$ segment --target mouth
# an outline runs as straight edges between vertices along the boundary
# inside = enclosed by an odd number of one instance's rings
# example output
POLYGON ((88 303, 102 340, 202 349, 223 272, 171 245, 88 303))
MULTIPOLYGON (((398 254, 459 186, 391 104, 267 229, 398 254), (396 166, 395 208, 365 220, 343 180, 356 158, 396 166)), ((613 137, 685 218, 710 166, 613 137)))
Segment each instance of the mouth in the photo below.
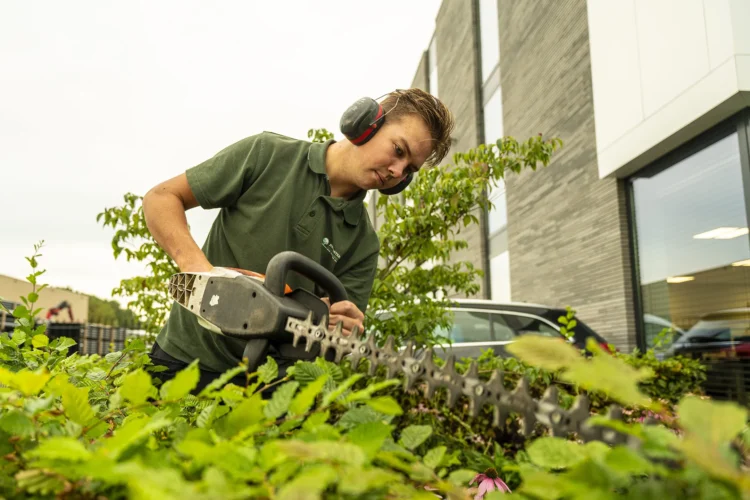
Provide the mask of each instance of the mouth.
POLYGON ((376 171, 374 172, 378 179, 381 185, 385 185, 385 181, 383 177, 376 171))

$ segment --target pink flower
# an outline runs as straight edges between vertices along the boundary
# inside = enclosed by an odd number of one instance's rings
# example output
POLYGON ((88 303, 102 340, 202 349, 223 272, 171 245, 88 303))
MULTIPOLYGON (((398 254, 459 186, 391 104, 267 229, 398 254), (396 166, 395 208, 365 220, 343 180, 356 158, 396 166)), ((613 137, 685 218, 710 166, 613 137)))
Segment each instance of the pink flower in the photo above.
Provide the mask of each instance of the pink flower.
POLYGON ((477 474, 468 485, 472 486, 476 481, 478 484, 478 490, 474 500, 482 500, 485 494, 496 489, 502 492, 511 492, 511 490, 503 480, 499 478, 495 469, 489 468, 482 474, 477 474))

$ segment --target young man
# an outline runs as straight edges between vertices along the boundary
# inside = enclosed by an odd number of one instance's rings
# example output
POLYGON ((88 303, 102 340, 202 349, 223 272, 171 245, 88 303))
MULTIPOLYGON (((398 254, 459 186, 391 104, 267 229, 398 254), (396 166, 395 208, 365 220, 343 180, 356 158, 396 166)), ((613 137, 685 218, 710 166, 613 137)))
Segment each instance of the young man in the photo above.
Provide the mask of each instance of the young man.
MULTIPOLYGON (((330 325, 343 321, 344 334, 349 335, 355 326, 362 330, 364 315, 377 267, 379 241, 362 203, 369 189, 390 191, 425 164, 437 165, 448 152, 454 123, 450 112, 438 99, 418 89, 393 91, 379 104, 371 99, 360 100, 347 110, 342 119, 342 127, 347 139, 322 143, 312 143, 267 132, 245 138, 221 151, 212 158, 152 188, 144 197, 143 208, 148 228, 156 241, 174 261, 182 272, 209 272, 214 266, 237 268, 264 273, 270 258, 283 251, 293 250, 318 262, 337 276, 344 286, 350 300, 330 305, 330 325), (189 233, 185 212, 197 206, 221 209, 201 249, 189 233)), ((199 325, 196 317, 174 302, 167 322, 157 338, 151 356, 153 363, 168 369, 157 376, 166 381, 197 358, 201 370, 200 388, 241 361, 245 342, 213 333, 199 325)), ((293 288, 302 287, 315 294, 313 283, 291 272, 286 281, 293 288)), ((270 352, 282 369, 294 363, 295 359, 280 359, 279 353, 270 352)))

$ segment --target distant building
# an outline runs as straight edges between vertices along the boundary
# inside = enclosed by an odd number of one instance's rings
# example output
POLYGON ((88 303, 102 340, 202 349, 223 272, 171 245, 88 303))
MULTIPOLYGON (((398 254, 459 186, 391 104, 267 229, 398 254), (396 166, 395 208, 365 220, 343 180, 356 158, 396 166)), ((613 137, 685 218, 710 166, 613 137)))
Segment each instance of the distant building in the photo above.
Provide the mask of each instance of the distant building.
MULTIPOLYGON (((489 195, 497 208, 482 216, 482 224, 461 233, 471 246, 455 258, 470 261, 487 273, 479 297, 573 307, 591 327, 622 349, 648 346, 664 324, 687 330, 707 313, 750 306, 750 144, 750 2, 734 0, 587 1, 583 0, 444 0, 437 16, 435 32, 416 70, 413 85, 438 95, 456 115, 454 152, 463 151, 508 135, 523 140, 539 133, 565 141, 549 168, 512 175, 489 195)), ((750 324, 741 324, 737 331, 750 330, 750 324)))
MULTIPOLYGON (((57 323, 88 323, 88 317, 89 297, 84 294, 54 287, 47 287, 39 292, 39 298, 34 307, 42 309, 37 316, 38 320, 45 321, 51 309, 58 308, 61 304, 66 303, 70 306, 70 310, 66 308, 59 311, 55 316, 51 317, 49 321, 57 323), (72 321, 70 315, 71 309, 73 314, 72 321)), ((0 298, 5 305, 22 303, 20 298, 32 292, 32 286, 29 282, 0 274, 0 298)), ((0 311, 0 331, 4 330, 5 315, 0 311)))

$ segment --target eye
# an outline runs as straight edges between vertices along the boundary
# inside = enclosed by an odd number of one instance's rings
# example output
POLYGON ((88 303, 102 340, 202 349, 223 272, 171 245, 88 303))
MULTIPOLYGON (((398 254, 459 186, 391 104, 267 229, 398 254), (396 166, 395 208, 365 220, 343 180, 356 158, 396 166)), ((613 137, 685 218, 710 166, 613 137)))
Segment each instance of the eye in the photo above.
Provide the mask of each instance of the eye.
POLYGON ((403 150, 399 145, 394 143, 394 147, 396 154, 398 157, 402 157, 404 155, 404 151, 403 150))

